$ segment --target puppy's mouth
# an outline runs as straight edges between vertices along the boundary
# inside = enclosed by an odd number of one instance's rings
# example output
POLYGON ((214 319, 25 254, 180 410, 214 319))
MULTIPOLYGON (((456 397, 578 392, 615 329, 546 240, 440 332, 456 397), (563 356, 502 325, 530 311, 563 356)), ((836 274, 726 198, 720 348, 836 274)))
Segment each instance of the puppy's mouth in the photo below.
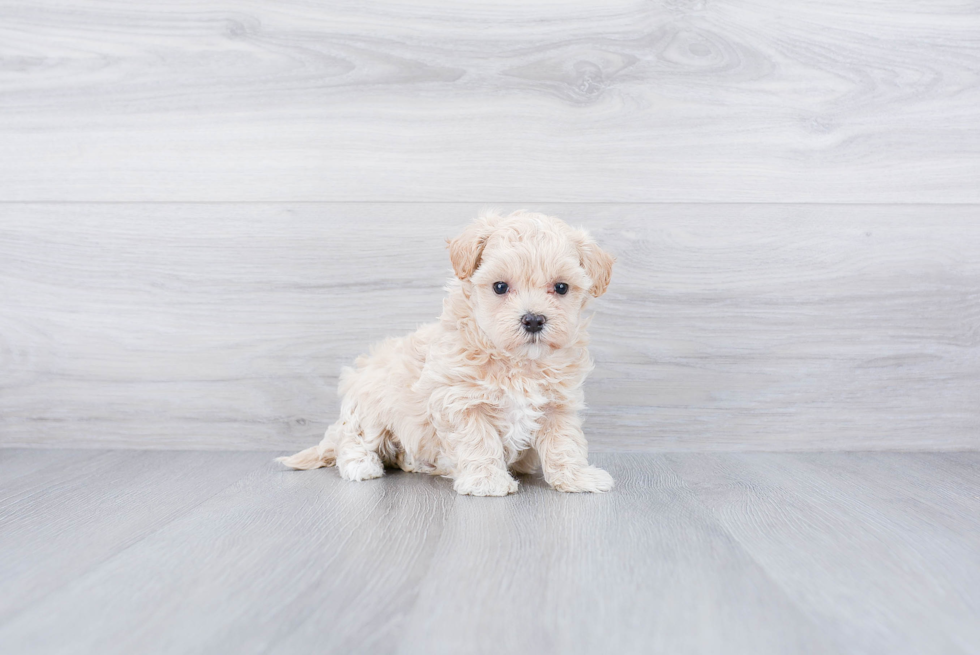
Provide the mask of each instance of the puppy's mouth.
POLYGON ((523 339, 525 346, 545 346, 552 349, 556 349, 560 346, 549 339, 546 329, 535 333, 525 333, 523 339))
POLYGON ((521 331, 524 343, 531 345, 533 345, 545 342, 545 330, 541 330, 534 332, 530 332, 526 330, 521 331))

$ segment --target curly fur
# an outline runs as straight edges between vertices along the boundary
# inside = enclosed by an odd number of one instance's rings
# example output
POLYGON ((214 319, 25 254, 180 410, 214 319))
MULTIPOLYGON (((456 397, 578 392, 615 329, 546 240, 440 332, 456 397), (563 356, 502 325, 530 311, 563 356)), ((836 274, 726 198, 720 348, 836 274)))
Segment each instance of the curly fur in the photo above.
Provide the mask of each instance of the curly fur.
POLYGON ((559 492, 601 492, 613 488, 610 474, 587 463, 587 445, 578 415, 583 406, 582 384, 593 365, 587 350, 589 320, 582 312, 591 299, 603 295, 610 281, 613 260, 585 231, 573 229, 557 218, 523 211, 506 216, 483 214, 448 246, 456 278, 448 284, 441 319, 405 337, 387 339, 342 372, 339 391, 343 399, 339 418, 327 431, 321 443, 280 461, 296 470, 336 465, 342 478, 359 481, 382 476, 386 466, 453 478, 457 493, 497 497, 517 491, 518 483, 510 473, 532 473, 540 466, 547 482, 559 492), (529 312, 548 317, 543 330, 533 335, 524 330, 520 317, 529 312), (493 284, 502 281, 509 285, 506 294, 495 294, 493 284), (570 288, 563 296, 554 290, 560 281, 570 288))

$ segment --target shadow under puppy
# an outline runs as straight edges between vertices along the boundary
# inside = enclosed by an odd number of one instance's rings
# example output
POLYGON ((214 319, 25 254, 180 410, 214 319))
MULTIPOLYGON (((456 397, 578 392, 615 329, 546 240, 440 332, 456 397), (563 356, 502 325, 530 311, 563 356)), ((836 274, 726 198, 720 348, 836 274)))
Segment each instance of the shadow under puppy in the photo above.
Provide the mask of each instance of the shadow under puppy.
POLYGON ((278 460, 296 470, 336 465, 342 478, 354 481, 382 477, 385 464, 408 471, 450 476, 458 493, 482 496, 501 496, 517 491, 518 484, 509 471, 532 474, 540 464, 546 481, 556 490, 568 492, 605 492, 614 486, 610 474, 587 463, 587 444, 578 414, 583 406, 582 385, 593 364, 587 350, 589 318, 582 314, 590 300, 603 294, 609 284, 614 257, 601 250, 586 232, 571 228, 561 220, 541 214, 520 211, 507 216, 484 214, 448 245, 456 279, 449 283, 440 321, 422 326, 413 335, 385 340, 342 372, 339 388, 342 399, 340 418, 327 430, 321 444, 278 460))

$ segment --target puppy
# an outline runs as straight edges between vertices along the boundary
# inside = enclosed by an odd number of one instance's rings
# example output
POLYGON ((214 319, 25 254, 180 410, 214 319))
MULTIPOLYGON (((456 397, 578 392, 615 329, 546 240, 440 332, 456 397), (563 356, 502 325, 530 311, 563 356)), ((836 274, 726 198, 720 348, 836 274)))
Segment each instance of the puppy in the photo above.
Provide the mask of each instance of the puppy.
POLYGON ((557 218, 521 211, 505 217, 485 213, 448 245, 455 278, 448 284, 441 319, 405 337, 385 340, 342 372, 338 389, 342 397, 340 417, 327 431, 320 444, 278 461, 298 470, 336 465, 342 478, 355 481, 381 477, 387 464, 407 471, 452 477, 457 493, 479 496, 502 496, 515 492, 519 485, 510 473, 531 473, 541 466, 545 480, 556 490, 567 492, 606 492, 614 486, 610 474, 587 463, 587 445, 578 413, 583 407, 583 382, 593 365, 587 350, 587 319, 582 310, 609 285, 614 258, 600 248, 585 231, 573 229, 557 218))

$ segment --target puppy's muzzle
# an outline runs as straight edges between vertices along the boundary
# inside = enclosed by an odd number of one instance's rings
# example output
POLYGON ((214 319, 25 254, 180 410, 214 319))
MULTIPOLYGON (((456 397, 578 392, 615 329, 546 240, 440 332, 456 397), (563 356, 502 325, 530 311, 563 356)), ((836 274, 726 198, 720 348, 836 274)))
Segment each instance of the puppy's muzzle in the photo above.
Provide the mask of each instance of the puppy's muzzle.
POLYGON ((544 315, 538 315, 528 312, 521 318, 521 322, 526 332, 534 334, 541 331, 546 323, 547 319, 544 315))

